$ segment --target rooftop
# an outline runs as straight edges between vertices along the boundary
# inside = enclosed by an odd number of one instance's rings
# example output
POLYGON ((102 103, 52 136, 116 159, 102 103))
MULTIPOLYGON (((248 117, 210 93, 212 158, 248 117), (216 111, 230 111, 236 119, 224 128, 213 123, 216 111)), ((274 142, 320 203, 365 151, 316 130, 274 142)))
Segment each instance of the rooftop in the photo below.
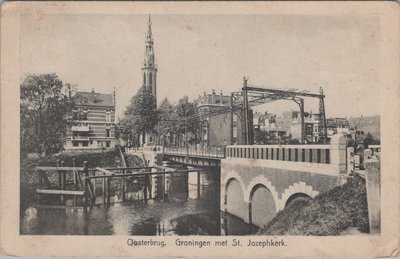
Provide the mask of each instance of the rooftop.
POLYGON ((107 94, 97 93, 93 91, 89 92, 76 92, 76 93, 73 98, 77 106, 78 105, 95 106, 114 107, 114 99, 113 94, 107 94))
POLYGON ((198 99, 194 100, 195 105, 199 107, 201 106, 220 105, 229 106, 231 101, 230 98, 232 98, 228 95, 223 95, 222 91, 221 90, 220 94, 216 94, 215 90, 213 89, 211 94, 206 94, 208 93, 204 92, 203 96, 199 96, 198 99))

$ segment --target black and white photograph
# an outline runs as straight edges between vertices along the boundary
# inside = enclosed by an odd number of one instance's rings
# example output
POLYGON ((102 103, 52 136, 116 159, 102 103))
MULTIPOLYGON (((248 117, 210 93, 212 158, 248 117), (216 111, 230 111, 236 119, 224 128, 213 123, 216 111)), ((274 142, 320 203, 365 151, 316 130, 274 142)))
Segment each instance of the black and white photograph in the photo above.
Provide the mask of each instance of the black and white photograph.
POLYGON ((345 14, 331 13, 257 12, 254 5, 248 13, 211 9, 185 12, 173 9, 142 8, 138 11, 133 3, 120 12, 66 12, 61 6, 48 4, 47 9, 25 7, 18 15, 18 82, 13 86, 18 95, 18 112, 11 117, 19 126, 14 133, 19 167, 18 187, 13 189, 14 195, 18 193, 17 216, 18 235, 22 237, 63 236, 80 237, 127 236, 124 247, 155 246, 159 248, 171 246, 198 249, 208 247, 242 247, 249 250, 259 246, 289 246, 284 237, 322 237, 381 238, 383 211, 384 188, 381 179, 381 161, 391 147, 382 146, 382 113, 385 101, 382 73, 385 35, 382 31, 382 16, 371 13, 345 14), (257 237, 273 237, 262 243, 257 237), (164 237, 176 237, 166 244, 164 237), (220 239, 237 236, 245 239, 220 239), (219 239, 204 239, 208 235, 219 239))

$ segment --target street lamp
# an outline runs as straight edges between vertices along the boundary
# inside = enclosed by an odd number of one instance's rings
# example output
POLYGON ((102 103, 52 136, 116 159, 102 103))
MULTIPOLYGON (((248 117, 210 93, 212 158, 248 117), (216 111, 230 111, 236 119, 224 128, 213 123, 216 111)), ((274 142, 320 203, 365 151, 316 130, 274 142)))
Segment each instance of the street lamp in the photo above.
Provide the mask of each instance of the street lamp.
POLYGON ((363 118, 363 117, 361 114, 359 121, 358 119, 357 123, 354 123, 354 143, 353 160, 353 172, 355 172, 356 168, 355 160, 355 156, 357 151, 357 127, 362 120, 363 118))
POLYGON ((355 143, 354 144, 354 152, 356 152, 357 148, 357 127, 362 120, 363 120, 363 116, 361 114, 359 121, 358 119, 357 123, 354 124, 354 132, 355 130, 354 134, 355 132, 354 139, 355 143))

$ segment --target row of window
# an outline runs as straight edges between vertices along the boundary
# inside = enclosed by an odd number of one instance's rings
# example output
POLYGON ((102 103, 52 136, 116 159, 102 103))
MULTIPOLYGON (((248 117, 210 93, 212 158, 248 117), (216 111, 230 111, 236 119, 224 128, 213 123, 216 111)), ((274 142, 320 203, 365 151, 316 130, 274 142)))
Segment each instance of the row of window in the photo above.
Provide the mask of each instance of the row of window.
POLYGON ((247 158, 255 159, 278 160, 287 161, 302 162, 319 163, 330 164, 330 149, 316 149, 294 148, 237 148, 228 148, 228 157, 247 158))
MULTIPOLYGON (((80 147, 79 143, 83 144, 80 146, 85 147, 88 147, 90 142, 90 145, 93 145, 93 140, 89 140, 91 141, 80 141, 82 142, 76 141, 72 141, 72 143, 74 147, 79 147, 79 145, 80 147)), ((102 148, 100 147, 104 147, 104 145, 102 141, 97 141, 97 147, 102 148)), ((111 145, 111 141, 105 141, 105 147, 110 147, 111 145)))
MULTIPOLYGON (((88 120, 88 110, 75 110, 72 112, 73 116, 72 115, 73 120, 88 120)), ((106 122, 110 122, 112 121, 111 112, 107 111, 105 115, 106 122)))
MULTIPOLYGON (((89 133, 85 132, 87 133, 85 133, 74 131, 73 134, 74 137, 89 137, 89 133)), ((106 137, 111 137, 111 129, 106 129, 106 137)))

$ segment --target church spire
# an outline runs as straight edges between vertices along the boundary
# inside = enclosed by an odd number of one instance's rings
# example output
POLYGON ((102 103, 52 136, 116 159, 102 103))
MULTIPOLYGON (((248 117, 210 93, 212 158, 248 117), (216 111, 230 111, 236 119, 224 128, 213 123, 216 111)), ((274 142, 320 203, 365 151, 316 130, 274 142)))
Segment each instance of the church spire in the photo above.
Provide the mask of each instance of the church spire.
POLYGON ((152 35, 151 24, 152 26, 151 18, 151 14, 149 14, 148 23, 148 28, 146 42, 153 42, 152 35))
POLYGON ((155 57, 153 45, 154 43, 152 35, 152 25, 151 16, 150 14, 148 20, 147 25, 148 25, 146 38, 145 43, 145 47, 144 60, 142 68, 143 76, 143 87, 151 92, 152 94, 156 96, 156 78, 157 68, 155 62, 155 57))
POLYGON ((145 55, 144 60, 144 67, 154 67, 154 51, 153 46, 154 42, 153 42, 151 25, 152 25, 151 21, 151 17, 149 14, 148 25, 148 29, 145 43, 146 43, 145 55))

